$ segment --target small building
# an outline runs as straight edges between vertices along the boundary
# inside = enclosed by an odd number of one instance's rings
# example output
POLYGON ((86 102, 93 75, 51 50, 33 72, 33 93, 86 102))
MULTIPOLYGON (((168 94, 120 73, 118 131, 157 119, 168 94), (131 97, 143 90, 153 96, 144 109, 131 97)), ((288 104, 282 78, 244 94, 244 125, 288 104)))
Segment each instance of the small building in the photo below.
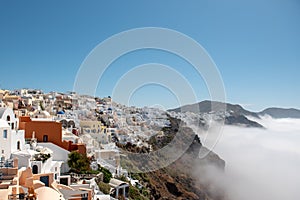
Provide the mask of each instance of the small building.
POLYGON ((120 180, 112 178, 109 183, 109 184, 111 187, 111 193, 110 191, 111 196, 118 199, 120 196, 126 199, 128 199, 129 189, 129 184, 126 182, 124 182, 120 180))
POLYGON ((85 134, 86 133, 101 133, 102 128, 102 124, 101 121, 95 121, 97 120, 92 121, 92 120, 87 121, 81 120, 80 123, 81 133, 85 134))
POLYGON ((74 143, 71 141, 63 141, 62 124, 59 122, 51 121, 47 121, 31 120, 31 118, 27 116, 22 116, 18 119, 20 119, 20 129, 25 130, 25 138, 32 138, 33 132, 37 141, 38 142, 50 142, 65 149, 69 151, 77 151, 82 154, 86 154, 86 148, 84 144, 80 143, 74 143))
POLYGON ((40 110, 36 110, 31 113, 29 113, 30 117, 35 118, 52 119, 51 118, 51 116, 49 112, 40 110))
POLYGON ((1 144, 0 148, 1 152, 1 158, 4 159, 9 159, 12 152, 14 152, 19 151, 23 149, 25 145, 24 135, 24 131, 22 130, 18 130, 18 119, 16 118, 14 113, 12 109, 8 107, 2 108, 4 107, 0 108, 0 144, 1 144))

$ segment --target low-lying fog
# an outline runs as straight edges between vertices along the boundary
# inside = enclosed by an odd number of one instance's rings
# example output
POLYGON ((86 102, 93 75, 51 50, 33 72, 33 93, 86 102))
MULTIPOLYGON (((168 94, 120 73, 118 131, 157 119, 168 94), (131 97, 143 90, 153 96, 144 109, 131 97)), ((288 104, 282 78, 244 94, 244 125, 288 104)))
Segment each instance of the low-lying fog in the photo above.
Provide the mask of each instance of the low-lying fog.
MULTIPOLYGON (((229 200, 300 200, 300 119, 274 119, 266 116, 259 120, 255 119, 267 129, 245 128, 233 126, 226 126, 224 127, 222 136, 213 150, 223 159, 226 161, 226 165, 225 174, 219 173, 211 169, 206 173, 209 179, 213 178, 215 180, 216 190, 224 189, 229 200)), ((204 144, 208 141, 202 140, 204 144)))

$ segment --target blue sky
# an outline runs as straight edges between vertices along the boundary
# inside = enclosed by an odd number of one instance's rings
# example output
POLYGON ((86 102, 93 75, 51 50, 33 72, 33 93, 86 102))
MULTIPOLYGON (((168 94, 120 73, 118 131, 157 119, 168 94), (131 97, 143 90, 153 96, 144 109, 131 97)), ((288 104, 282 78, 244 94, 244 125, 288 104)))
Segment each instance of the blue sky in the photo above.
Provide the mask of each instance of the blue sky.
MULTIPOLYGON (((234 1, 199 0, 189 1, 166 0, 162 1, 69 1, 13 1, 0 1, 0 67, 1 71, 0 88, 12 89, 26 87, 43 89, 45 91, 68 91, 73 89, 73 84, 78 70, 85 57, 101 42, 113 35, 132 28, 149 27, 162 27, 176 30, 190 36, 205 48, 216 64, 222 76, 225 86, 228 102, 239 103, 251 110, 259 110, 270 106, 293 107, 300 108, 300 11, 300 2, 296 0, 234 1)), ((191 83, 197 94, 198 100, 210 99, 204 83, 199 77, 195 77, 193 70, 187 70, 187 63, 165 52, 147 50, 127 55, 114 62, 98 85, 97 96, 111 95, 112 87, 123 73, 140 64, 152 62, 167 64, 173 67, 185 76, 191 83)), ((157 86, 153 85, 138 89, 131 99, 131 104, 148 105, 160 104, 166 107, 172 107, 177 104, 170 92, 157 86)))

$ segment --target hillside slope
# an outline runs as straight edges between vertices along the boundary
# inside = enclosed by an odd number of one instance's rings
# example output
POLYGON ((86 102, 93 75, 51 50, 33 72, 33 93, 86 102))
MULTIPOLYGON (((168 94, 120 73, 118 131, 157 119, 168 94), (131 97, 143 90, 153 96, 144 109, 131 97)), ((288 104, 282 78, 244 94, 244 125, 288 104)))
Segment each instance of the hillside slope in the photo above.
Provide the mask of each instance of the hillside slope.
MULTIPOLYGON (((208 165, 213 165, 223 171, 226 163, 215 153, 211 152, 204 158, 200 159, 198 155, 200 148, 204 148, 201 143, 199 138, 189 127, 184 127, 183 130, 187 137, 191 137, 194 138, 186 152, 177 160, 168 166, 154 171, 141 174, 133 174, 131 175, 139 180, 149 193, 147 197, 149 199, 186 199, 209 200, 223 200, 223 195, 221 191, 219 194, 212 193, 209 189, 209 185, 200 183, 199 177, 195 178, 194 174, 195 168, 204 168, 208 165)), ((163 129, 164 137, 160 137, 154 136, 150 139, 149 143, 153 146, 154 151, 161 148, 169 143, 173 139, 177 132, 181 129, 182 121, 174 118, 170 118, 171 126, 163 129)), ((122 145, 118 144, 124 151, 137 152, 147 152, 147 149, 143 149, 130 145, 122 145)), ((141 163, 148 161, 146 160, 135 160, 130 163, 137 166, 141 163)), ((162 160, 167 159, 162 155, 158 159, 162 160)))

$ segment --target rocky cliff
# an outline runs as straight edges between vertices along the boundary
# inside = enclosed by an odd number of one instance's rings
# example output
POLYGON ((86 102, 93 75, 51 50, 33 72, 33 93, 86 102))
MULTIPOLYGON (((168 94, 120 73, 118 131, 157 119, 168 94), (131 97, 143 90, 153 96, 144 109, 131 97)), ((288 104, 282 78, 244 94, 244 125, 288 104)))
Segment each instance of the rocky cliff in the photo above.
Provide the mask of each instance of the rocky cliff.
MULTIPOLYGON (((212 152, 209 153, 205 158, 201 159, 198 156, 200 148, 203 148, 208 151, 205 147, 202 146, 200 139, 190 128, 184 127, 182 130, 187 137, 193 137, 193 141, 183 155, 177 160, 168 166, 151 172, 136 174, 131 174, 133 178, 139 179, 146 190, 143 190, 143 198, 148 199, 188 199, 211 200, 219 200, 223 199, 223 195, 220 190, 218 193, 209 191, 209 183, 201 184, 201 176, 194 177, 196 169, 203 168, 209 165, 215 166, 221 170, 224 170, 225 163, 219 156, 212 152)), ((178 119, 170 118, 171 126, 169 127, 163 128, 164 135, 163 137, 153 136, 149 142, 152 146, 154 151, 163 147, 173 140, 175 135, 181 130, 182 122, 178 119)), ((140 148, 129 144, 127 145, 119 145, 123 150, 134 152, 148 152, 150 149, 140 148)), ((147 161, 141 161, 137 160, 130 163, 134 165, 139 165, 139 163, 147 161)), ((158 159, 165 160, 163 156, 158 159)))

